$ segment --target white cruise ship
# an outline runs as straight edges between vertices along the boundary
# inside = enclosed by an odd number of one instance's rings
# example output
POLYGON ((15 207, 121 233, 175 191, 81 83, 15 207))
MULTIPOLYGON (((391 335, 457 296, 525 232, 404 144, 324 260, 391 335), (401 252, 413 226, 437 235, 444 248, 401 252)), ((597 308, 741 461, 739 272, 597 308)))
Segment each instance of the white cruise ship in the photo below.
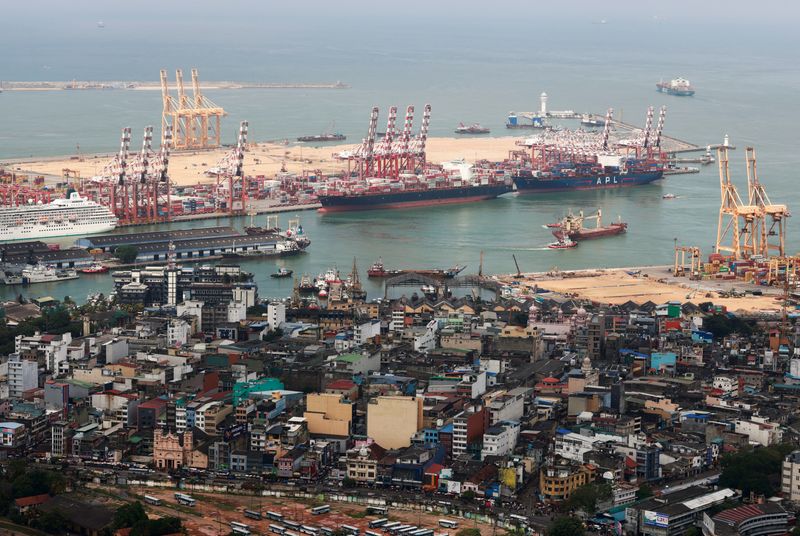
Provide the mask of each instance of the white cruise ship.
POLYGON ((50 237, 73 235, 89 235, 113 230, 117 224, 117 219, 110 210, 92 201, 81 197, 77 192, 72 192, 68 199, 57 199, 48 204, 42 204, 0 208, 0 241, 23 240, 35 240, 50 237))

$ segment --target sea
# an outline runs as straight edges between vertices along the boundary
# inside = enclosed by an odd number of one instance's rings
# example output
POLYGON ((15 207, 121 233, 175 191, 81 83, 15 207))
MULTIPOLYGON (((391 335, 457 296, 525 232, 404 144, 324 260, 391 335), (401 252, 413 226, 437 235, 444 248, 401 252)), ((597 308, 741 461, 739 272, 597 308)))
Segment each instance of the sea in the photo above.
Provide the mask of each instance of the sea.
MULTIPOLYGON (((77 10, 53 1, 45 21, 16 7, 15 22, 0 33, 0 47, 13 53, 0 55, 0 77, 4 80, 158 80, 159 69, 199 69, 201 79, 258 82, 347 83, 349 89, 268 89, 206 90, 205 95, 228 111, 222 130, 226 142, 235 142, 239 120, 249 120, 251 140, 277 140, 322 132, 332 125, 356 143, 365 135, 371 106, 380 106, 382 122, 389 106, 432 104, 431 136, 451 136, 458 123, 481 122, 497 137, 510 134, 504 126, 508 113, 538 110, 540 93, 547 92, 549 109, 602 113, 610 106, 622 120, 643 125, 647 106, 667 106, 665 134, 701 145, 720 143, 725 135, 737 149, 731 152, 731 170, 741 193, 746 194, 744 147, 757 148, 759 176, 773 202, 798 207, 798 143, 800 68, 795 55, 800 38, 788 19, 722 18, 650 11, 600 13, 597 7, 567 14, 551 10, 540 16, 532 3, 499 2, 508 12, 482 12, 468 1, 463 13, 434 6, 431 18, 418 11, 404 15, 379 6, 372 13, 345 3, 341 10, 313 1, 321 16, 308 18, 290 7, 234 3, 216 14, 214 5, 202 2, 189 14, 170 4, 165 16, 151 17, 132 9, 91 1, 77 10), (690 79, 698 91, 694 97, 675 97, 656 92, 655 83, 680 76, 690 79)), ((364 281, 366 268, 381 257, 388 268, 444 268, 466 264, 465 274, 478 272, 483 251, 483 273, 515 273, 515 260, 524 272, 671 264, 675 244, 700 246, 705 256, 715 241, 720 196, 718 166, 709 164, 696 174, 669 177, 652 185, 615 190, 505 196, 491 201, 442 207, 330 214, 309 211, 281 215, 281 223, 297 215, 313 244, 299 257, 241 261, 255 275, 263 297, 285 297, 291 293, 292 280, 268 277, 281 266, 313 276, 335 267, 346 276, 355 261, 364 281), (571 211, 593 212, 600 208, 606 222, 620 218, 630 224, 627 234, 583 243, 571 250, 548 250, 552 235, 544 226, 571 211)), ((145 125, 160 125, 161 100, 158 90, 0 92, 0 159, 115 151, 121 127, 132 126, 135 140, 145 125)), ((112 291, 110 275, 83 275, 78 281, 0 288, 0 298, 50 296, 84 301, 89 293, 112 291)), ((158 229, 219 225, 247 226, 249 217, 228 218, 164 225, 158 229)), ((788 249, 794 253, 800 246, 795 218, 788 225, 788 249)), ((383 297, 382 283, 368 281, 370 297, 383 297)), ((68 247, 75 238, 53 240, 68 247)), ((564 127, 577 127, 576 122, 562 121, 564 127)))

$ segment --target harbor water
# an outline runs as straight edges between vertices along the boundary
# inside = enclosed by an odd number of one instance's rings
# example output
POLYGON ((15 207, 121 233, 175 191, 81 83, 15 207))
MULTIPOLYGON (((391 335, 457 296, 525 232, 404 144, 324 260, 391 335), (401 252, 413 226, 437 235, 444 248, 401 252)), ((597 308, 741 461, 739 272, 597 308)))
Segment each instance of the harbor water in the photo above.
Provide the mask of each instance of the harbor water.
MULTIPOLYGON (((459 122, 478 122, 492 129, 492 135, 508 135, 504 125, 508 112, 537 110, 539 92, 548 92, 550 109, 601 113, 613 106, 617 119, 642 124, 647 105, 668 106, 665 134, 700 144, 720 143, 725 134, 738 149, 731 154, 732 173, 741 192, 745 191, 744 146, 753 145, 758 149, 758 170, 772 200, 799 211, 797 125, 800 121, 796 98, 800 85, 800 69, 793 55, 800 39, 789 23, 727 20, 712 27, 697 19, 644 17, 595 24, 591 14, 536 26, 535 35, 524 25, 509 27, 505 18, 492 14, 478 18, 441 13, 428 20, 365 23, 368 15, 330 12, 324 21, 287 18, 265 33, 253 22, 227 13, 214 22, 220 27, 206 28, 194 18, 161 17, 151 39, 141 40, 136 19, 110 8, 87 18, 58 5, 58 24, 30 35, 35 21, 15 11, 16 24, 0 35, 0 46, 24 48, 17 54, 0 56, 0 72, 5 80, 157 80, 158 69, 199 67, 201 79, 261 82, 347 82, 350 90, 207 90, 206 95, 230 112, 223 122, 225 142, 234 142, 238 120, 249 119, 251 139, 275 140, 322 132, 331 122, 353 142, 364 137, 371 106, 379 105, 384 115, 389 105, 432 104, 431 136, 450 136, 459 122), (684 98, 657 93, 655 82, 680 76, 690 79, 698 93, 684 98), (191 31, 203 36, 202 54, 186 45, 191 31), (105 29, 96 29, 94 20, 105 20, 105 29), (384 38, 400 30, 404 39, 384 38)), ((513 254, 523 271, 670 264, 674 243, 700 246, 707 255, 715 238, 719 193, 717 167, 713 164, 692 175, 674 176, 644 187, 525 196, 507 195, 492 201, 442 207, 332 214, 298 213, 313 243, 305 254, 287 259, 246 259, 240 263, 255 274, 262 296, 287 296, 293 281, 268 277, 280 266, 314 276, 335 265, 346 275, 356 257, 364 281, 367 267, 381 256, 387 268, 443 268, 466 263, 465 273, 476 273, 484 250, 484 273, 514 272, 513 254), (571 250, 547 250, 553 236, 543 226, 571 210, 591 212, 601 207, 605 223, 620 217, 629 224, 628 234, 584 243, 571 250), (662 200, 664 193, 677 194, 677 199, 662 200)), ((161 105, 159 91, 11 91, 0 93, 0 159, 22 156, 76 154, 115 150, 121 126, 159 125, 161 105)), ((77 281, 0 289, 2 297, 68 295, 81 302, 89 292, 109 292, 113 286, 109 275, 84 275, 77 281)), ((166 228, 205 225, 247 225, 248 217, 172 224, 166 228)), ((787 235, 790 253, 800 248, 795 220, 790 218, 787 235)), ((371 280, 366 286, 372 298, 384 295, 379 284, 371 280)), ((68 246, 75 239, 54 240, 68 246)), ((280 216, 284 226, 291 213, 280 216)), ((482 156, 464 153, 466 160, 482 156)))

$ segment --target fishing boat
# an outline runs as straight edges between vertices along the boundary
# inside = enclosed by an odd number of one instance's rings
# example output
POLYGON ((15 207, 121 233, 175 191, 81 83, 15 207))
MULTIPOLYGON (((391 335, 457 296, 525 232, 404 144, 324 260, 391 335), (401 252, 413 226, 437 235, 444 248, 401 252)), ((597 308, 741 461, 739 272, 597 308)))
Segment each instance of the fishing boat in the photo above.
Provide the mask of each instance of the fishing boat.
POLYGON ((107 266, 97 263, 95 263, 88 267, 81 269, 81 273, 88 274, 106 273, 109 269, 107 266))

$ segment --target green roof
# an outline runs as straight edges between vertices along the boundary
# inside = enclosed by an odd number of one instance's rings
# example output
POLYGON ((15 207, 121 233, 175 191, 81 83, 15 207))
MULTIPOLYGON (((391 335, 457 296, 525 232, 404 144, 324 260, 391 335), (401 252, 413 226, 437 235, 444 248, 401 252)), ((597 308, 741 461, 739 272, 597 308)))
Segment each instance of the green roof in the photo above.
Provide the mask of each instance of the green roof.
POLYGON ((357 362, 362 359, 363 355, 352 353, 350 354, 344 354, 337 356, 336 361, 340 362, 353 363, 357 362))
POLYGON ((131 443, 136 444, 140 443, 143 439, 142 437, 138 436, 132 436, 127 440, 131 443))

